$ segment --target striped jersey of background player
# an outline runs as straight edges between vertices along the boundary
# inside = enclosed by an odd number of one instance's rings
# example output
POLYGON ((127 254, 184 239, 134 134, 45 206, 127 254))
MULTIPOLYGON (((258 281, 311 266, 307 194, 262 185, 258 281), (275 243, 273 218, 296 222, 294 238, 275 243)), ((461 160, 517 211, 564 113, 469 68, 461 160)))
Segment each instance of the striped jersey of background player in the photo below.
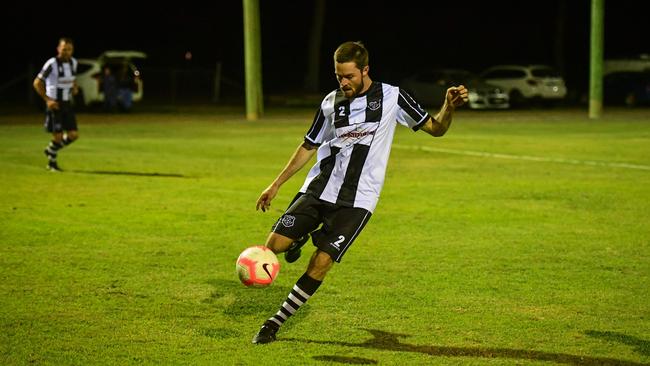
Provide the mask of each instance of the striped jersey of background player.
POLYGON ((266 343, 274 341, 279 327, 314 294, 335 262, 339 262, 370 218, 378 200, 383 183, 396 124, 401 124, 415 131, 421 130, 435 137, 443 136, 451 125, 453 110, 468 100, 468 90, 462 85, 449 88, 440 111, 433 117, 405 92, 398 87, 371 80, 369 75, 368 52, 361 42, 344 42, 334 52, 335 75, 340 86, 325 97, 304 139, 280 174, 262 193, 257 201, 256 208, 266 211, 282 185, 317 154, 317 162, 310 170, 302 187, 286 211, 277 221, 267 239, 266 246, 276 253, 285 252, 285 260, 292 263, 300 257, 301 248, 310 237, 316 248, 308 264, 306 272, 300 277, 275 315, 266 320, 253 339, 253 343, 266 343))
POLYGON ((43 151, 48 159, 47 169, 54 171, 61 171, 57 163, 57 156, 59 150, 75 141, 78 137, 78 131, 75 114, 72 108, 72 98, 79 92, 75 80, 78 61, 73 57, 74 45, 72 39, 63 36, 59 41, 57 48, 57 56, 47 60, 39 73, 33 81, 34 88, 38 94, 46 103, 45 120, 44 129, 52 135, 52 139, 43 151))

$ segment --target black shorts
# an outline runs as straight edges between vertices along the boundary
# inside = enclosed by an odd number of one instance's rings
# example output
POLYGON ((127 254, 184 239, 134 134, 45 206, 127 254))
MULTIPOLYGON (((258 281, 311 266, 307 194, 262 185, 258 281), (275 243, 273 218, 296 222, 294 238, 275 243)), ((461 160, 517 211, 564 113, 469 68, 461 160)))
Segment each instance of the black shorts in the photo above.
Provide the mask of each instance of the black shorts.
POLYGON ((309 233, 312 233, 312 241, 317 248, 329 254, 335 262, 340 262, 342 257, 362 230, 372 215, 369 211, 361 208, 345 207, 321 200, 309 194, 302 194, 297 196, 287 210, 278 220, 275 224, 272 231, 292 239, 297 239, 309 233))
POLYGON ((55 133, 73 130, 77 130, 76 117, 71 105, 70 102, 59 102, 59 109, 55 111, 55 110, 46 109, 46 116, 44 126, 46 132, 55 133))

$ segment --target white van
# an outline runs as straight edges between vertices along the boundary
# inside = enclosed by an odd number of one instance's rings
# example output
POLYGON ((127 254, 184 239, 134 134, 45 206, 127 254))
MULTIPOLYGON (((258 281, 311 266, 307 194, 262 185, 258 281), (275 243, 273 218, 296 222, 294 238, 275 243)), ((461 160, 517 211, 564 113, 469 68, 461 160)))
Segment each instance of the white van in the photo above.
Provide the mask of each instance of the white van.
POLYGON ((612 73, 623 72, 646 72, 650 71, 650 54, 641 54, 638 58, 630 59, 608 59, 604 60, 603 69, 603 75, 605 76, 612 73))
POLYGON ((136 65, 136 61, 145 59, 147 56, 144 52, 128 50, 111 50, 105 52, 96 59, 86 59, 82 58, 78 59, 76 82, 79 88, 79 93, 75 98, 75 103, 79 105, 86 106, 96 103, 100 103, 104 101, 104 95, 102 91, 102 80, 104 67, 109 67, 115 75, 120 67, 127 67, 132 81, 132 86, 133 92, 132 97, 133 103, 142 100, 143 94, 143 84, 140 71, 136 65))

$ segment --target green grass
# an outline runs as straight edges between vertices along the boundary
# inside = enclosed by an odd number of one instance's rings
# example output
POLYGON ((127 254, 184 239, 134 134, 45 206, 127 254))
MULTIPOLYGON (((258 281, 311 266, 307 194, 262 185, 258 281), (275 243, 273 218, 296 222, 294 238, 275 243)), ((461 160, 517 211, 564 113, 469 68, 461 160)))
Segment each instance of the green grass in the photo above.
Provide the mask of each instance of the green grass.
POLYGON ((650 137, 650 112, 608 111, 600 121, 589 121, 584 111, 460 112, 447 136, 439 140, 398 127, 382 196, 374 216, 340 264, 334 267, 319 292, 281 329, 277 343, 256 347, 249 342, 261 323, 274 313, 306 266, 306 257, 291 265, 283 263, 277 282, 267 289, 247 289, 239 283, 234 272, 236 257, 246 246, 263 243, 270 227, 302 183, 306 168, 284 186, 268 214, 254 211, 257 197, 283 167, 311 122, 313 110, 271 110, 262 122, 245 122, 238 111, 209 110, 179 114, 79 115, 81 139, 61 152, 59 162, 67 173, 47 173, 42 150, 49 138, 40 128, 41 114, 0 115, 0 364, 103 365, 146 364, 431 364, 444 365, 649 364, 650 356, 650 169, 650 137), (523 160, 522 156, 556 160, 523 160), (605 164, 632 164, 632 168, 605 164), (502 155, 471 155, 477 152, 502 155))

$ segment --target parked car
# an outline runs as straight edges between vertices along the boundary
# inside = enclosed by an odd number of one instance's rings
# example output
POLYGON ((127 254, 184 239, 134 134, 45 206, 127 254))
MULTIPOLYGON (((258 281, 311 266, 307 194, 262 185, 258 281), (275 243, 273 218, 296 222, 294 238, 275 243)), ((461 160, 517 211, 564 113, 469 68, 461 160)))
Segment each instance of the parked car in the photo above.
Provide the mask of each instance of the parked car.
POLYGON ((428 106, 440 106, 444 101, 446 90, 452 86, 456 86, 461 84, 467 87, 469 94, 469 99, 468 106, 472 109, 504 109, 509 108, 509 98, 507 94, 503 92, 501 88, 487 83, 474 74, 466 70, 458 69, 432 69, 415 74, 408 77, 401 81, 400 87, 407 91, 417 101, 423 105, 428 106))
POLYGON ((480 75, 487 82, 501 87, 510 96, 510 103, 514 106, 520 106, 534 100, 538 100, 548 102, 561 101, 567 96, 567 90, 564 79, 556 70, 549 66, 543 65, 498 65, 487 69, 480 75))
POLYGON ((605 76, 611 73, 621 72, 625 71, 630 72, 637 72, 650 71, 650 54, 642 54, 637 57, 631 58, 609 59, 604 60, 603 66, 604 68, 603 73, 605 76))
POLYGON ((631 107, 641 105, 650 105, 650 70, 643 72, 629 71, 608 73, 604 78, 603 85, 603 100, 605 104, 616 105, 624 105, 631 107))
POLYGON ((143 96, 143 84, 141 74, 135 63, 146 58, 146 54, 140 51, 120 50, 112 50, 105 52, 96 59, 86 59, 82 58, 78 59, 78 64, 76 80, 80 90, 79 94, 75 97, 75 103, 85 106, 104 101, 104 94, 102 90, 102 85, 104 70, 107 66, 115 76, 122 68, 126 68, 129 80, 129 84, 132 90, 132 101, 137 102, 141 101, 143 96))

